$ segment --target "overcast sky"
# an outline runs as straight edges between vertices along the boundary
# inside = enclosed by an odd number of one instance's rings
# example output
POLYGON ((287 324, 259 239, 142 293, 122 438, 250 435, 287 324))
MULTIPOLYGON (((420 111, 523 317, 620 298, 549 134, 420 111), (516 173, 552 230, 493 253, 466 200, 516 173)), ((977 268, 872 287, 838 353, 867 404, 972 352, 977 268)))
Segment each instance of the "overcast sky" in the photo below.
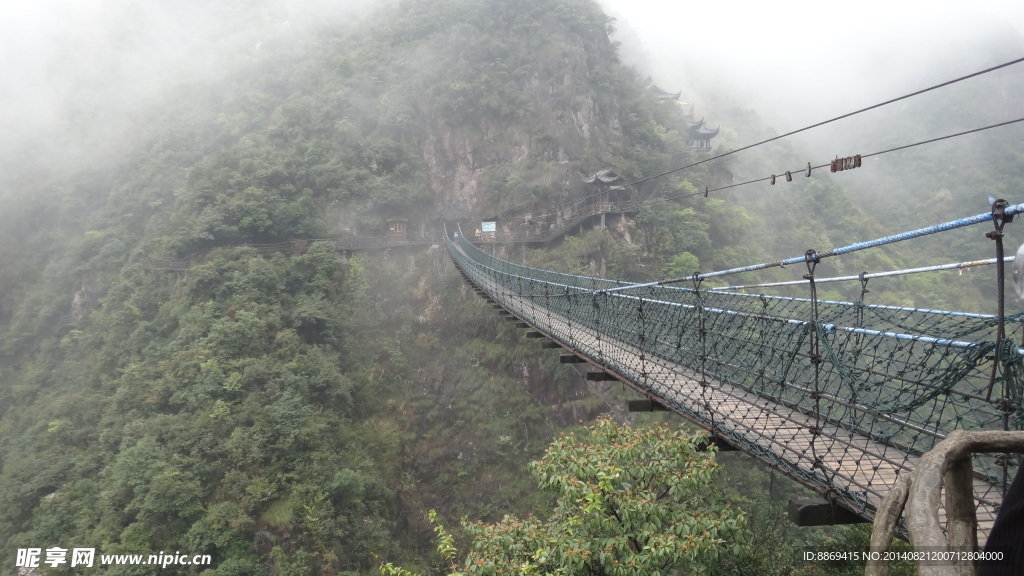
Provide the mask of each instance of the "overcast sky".
MULTIPOLYGON (((599 0, 620 22, 623 37, 633 33, 643 39, 655 80, 666 90, 683 90, 683 99, 697 104, 699 114, 729 103, 754 110, 781 133, 918 88, 1024 55, 1024 0, 981 0, 973 2, 888 0, 860 0, 846 3, 799 0, 687 2, 664 0, 599 0)), ((236 4, 224 3, 225 10, 214 14, 203 0, 121 2, 117 0, 0 0, 0 67, 6 80, 0 83, 0 123, 7 137, 0 137, 0 147, 30 133, 38 133, 40 125, 64 126, 68 105, 90 110, 109 98, 114 109, 157 93, 168 83, 198 73, 214 74, 224 64, 208 46, 215 43, 223 51, 236 4)), ((293 33, 300 15, 337 14, 377 0, 282 0, 260 14, 267 37, 280 34, 291 21, 293 33)), ((1005 73, 1024 74, 1024 63, 1005 73)))
MULTIPOLYGON (((599 0, 612 15, 643 38, 651 58, 656 82, 672 84, 699 74, 704 85, 717 86, 748 99, 743 104, 776 123, 780 130, 792 129, 861 107, 900 93, 910 85, 920 88, 919 70, 939 71, 942 81, 1024 55, 1020 39, 1024 32, 1024 0, 980 0, 975 2, 887 0, 859 0, 855 2, 828 2, 805 0, 674 2, 663 0, 599 0), (1017 35, 1016 45, 1009 41, 1001 53, 991 49, 979 52, 977 47, 988 39, 1017 35)), ((663 86, 674 91, 682 87, 686 100, 686 85, 663 86)), ((1024 73, 1024 64, 1019 64, 1015 73, 1024 73)))
POLYGON ((348 16, 380 0, 279 0, 266 2, 185 0, 0 0, 0 141, 0 165, 6 157, 45 142, 55 142, 76 131, 76 124, 91 129, 129 115, 135 109, 144 109, 174 85, 219 78, 236 63, 257 53, 260 44, 278 37, 301 35, 306 24, 348 16))

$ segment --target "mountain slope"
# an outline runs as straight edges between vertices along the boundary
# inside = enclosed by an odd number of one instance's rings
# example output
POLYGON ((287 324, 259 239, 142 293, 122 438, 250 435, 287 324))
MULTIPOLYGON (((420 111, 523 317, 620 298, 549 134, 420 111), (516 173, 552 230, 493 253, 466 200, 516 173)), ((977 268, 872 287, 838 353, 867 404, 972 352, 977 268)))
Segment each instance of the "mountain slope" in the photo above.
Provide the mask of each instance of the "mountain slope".
MULTIPOLYGON (((646 84, 617 63, 604 15, 590 2, 414 1, 389 4, 356 25, 342 20, 267 34, 263 19, 253 22, 261 39, 218 78, 191 80, 134 109, 113 155, 77 147, 74 161, 13 165, 4 191, 3 240, 19 249, 4 253, 0 393, 0 549, 5 557, 32 546, 95 547, 104 554, 180 550, 213 557, 211 574, 368 572, 382 556, 428 555, 423 510, 430 506, 486 518, 511 510, 526 511, 538 501, 520 469, 565 422, 592 414, 601 400, 580 399, 567 371, 529 349, 465 290, 439 251, 345 258, 314 242, 303 255, 263 257, 239 244, 350 234, 380 235, 389 217, 410 217, 432 227, 446 209, 457 218, 543 206, 583 191, 577 175, 613 165, 629 179, 644 176, 690 157, 679 133, 681 120, 646 94, 646 84), (154 271, 143 266, 145 256, 181 256, 210 251, 186 273, 154 271)), ((160 572, 192 574, 201 570, 177 566, 160 572)), ((133 573, 128 567, 111 567, 105 573, 133 573)), ((86 130, 90 142, 106 141, 86 130)))

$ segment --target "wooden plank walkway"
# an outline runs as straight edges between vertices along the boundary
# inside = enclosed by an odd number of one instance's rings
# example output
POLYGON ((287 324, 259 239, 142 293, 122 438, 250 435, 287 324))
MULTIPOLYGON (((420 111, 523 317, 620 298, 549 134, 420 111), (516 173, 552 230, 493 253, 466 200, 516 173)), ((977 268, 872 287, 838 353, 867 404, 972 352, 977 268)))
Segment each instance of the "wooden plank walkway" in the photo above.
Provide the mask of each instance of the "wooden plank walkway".
MULTIPOLYGON (((815 416, 787 406, 748 390, 718 381, 710 381, 706 387, 700 384, 701 376, 690 369, 579 324, 530 300, 502 290, 500 286, 484 278, 474 281, 468 278, 504 308, 548 337, 583 357, 591 364, 613 374, 645 395, 651 397, 705 429, 714 428, 715 433, 747 452, 760 458, 805 485, 820 492, 822 482, 828 483, 860 503, 860 508, 839 498, 837 502, 869 520, 898 477, 913 470, 919 457, 830 423, 819 422, 815 416)), ((992 526, 1001 496, 999 487, 977 477, 974 483, 978 522, 978 539, 983 545, 992 526)), ((944 522, 944 510, 939 510, 940 520, 944 522)))

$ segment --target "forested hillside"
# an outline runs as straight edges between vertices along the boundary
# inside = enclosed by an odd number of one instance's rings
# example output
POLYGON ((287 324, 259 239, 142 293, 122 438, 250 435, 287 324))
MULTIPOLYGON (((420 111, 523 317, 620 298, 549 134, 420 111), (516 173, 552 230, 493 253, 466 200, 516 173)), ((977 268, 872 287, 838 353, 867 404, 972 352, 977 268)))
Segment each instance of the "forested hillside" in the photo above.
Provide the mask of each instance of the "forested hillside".
MULTIPOLYGON (((148 103, 136 103, 116 141, 105 141, 85 123, 67 148, 50 143, 49 158, 9 155, 0 233, 7 246, 0 274, 3 290, 0 391, 0 548, 5 559, 31 546, 95 547, 106 553, 184 551, 213 555, 211 574, 368 573, 384 558, 430 559, 426 508, 486 519, 508 512, 526 513, 543 500, 522 469, 564 425, 598 414, 604 402, 583 393, 551 356, 540 356, 473 298, 437 248, 343 256, 313 242, 303 255, 263 257, 237 244, 332 236, 383 234, 385 219, 453 211, 457 219, 542 204, 579 191, 579 175, 611 165, 629 178, 639 177, 690 157, 677 131, 681 121, 647 95, 647 83, 617 63, 607 18, 591 2, 412 2, 390 4, 364 18, 311 23, 296 33, 265 23, 267 7, 224 4, 237 26, 250 14, 257 28, 237 35, 259 45, 233 44, 234 62, 219 75, 173 84, 148 103), (145 268, 146 256, 178 257, 206 249, 208 255, 184 273, 145 268)), ((160 573, 198 573, 179 566, 160 573)))
MULTIPOLYGON (((516 216, 590 193, 581 177, 608 168, 632 182, 709 155, 686 145, 686 124, 678 105, 654 98, 649 81, 619 62, 611 21, 592 0, 395 0, 365 11, 293 19, 279 2, 208 2, 226 36, 216 50, 215 73, 168 79, 156 92, 137 91, 131 103, 76 107, 73 130, 43 142, 29 137, 4 155, 0 197, 0 433, 0 555, 7 571, 18 547, 94 547, 106 554, 184 551, 213 556, 211 567, 108 567, 102 574, 368 574, 387 559, 425 570, 438 567, 426 511, 487 520, 550 510, 553 498, 535 489, 524 467, 564 428, 608 410, 609 397, 593 394, 578 377, 502 321, 464 285, 439 245, 341 254, 316 238, 381 236, 389 219, 411 219, 419 232, 437 232, 441 224, 516 216), (263 255, 245 245, 301 240, 302 253, 263 255), (146 258, 180 258, 200 253, 188 270, 166 271, 146 266, 146 258)), ((647 206, 626 225, 628 236, 593 230, 517 256, 539 266, 642 280, 745 264, 813 247, 824 249, 887 232, 893 222, 871 222, 839 183, 826 177, 799 182, 771 201, 773 222, 765 220, 764 202, 739 203, 733 194, 670 200, 647 206)), ((629 188, 628 198, 658 200, 693 194, 723 174, 701 167, 629 188)), ((898 256, 867 255, 853 260, 849 273, 904 263, 898 256)), ((766 478, 754 471, 748 488, 766 478)))

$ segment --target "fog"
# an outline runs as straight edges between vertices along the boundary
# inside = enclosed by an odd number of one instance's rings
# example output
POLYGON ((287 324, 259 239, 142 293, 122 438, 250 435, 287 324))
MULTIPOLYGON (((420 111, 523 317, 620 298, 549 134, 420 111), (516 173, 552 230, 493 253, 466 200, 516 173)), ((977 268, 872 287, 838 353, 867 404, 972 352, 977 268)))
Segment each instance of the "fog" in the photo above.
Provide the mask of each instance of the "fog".
POLYGON ((304 0, 254 1, 234 0, 212 3, 200 0, 118 2, 110 0, 34 0, 30 2, 0 2, 0 70, 5 81, 0 82, 0 159, 21 161, 70 146, 88 146, 87 141, 113 143, 123 131, 131 129, 131 113, 149 107, 182 85, 216 79, 237 65, 258 58, 266 41, 301 34, 317 23, 348 18, 364 13, 373 0, 304 0))
MULTIPOLYGON (((617 20, 627 59, 648 73, 666 90, 683 90, 682 99, 695 105, 698 113, 715 126, 727 106, 752 110, 781 133, 915 89, 1024 55, 1024 3, 1013 0, 986 1, 967 4, 942 1, 927 4, 871 0, 850 4, 830 4, 801 0, 770 2, 673 3, 661 0, 599 0, 617 20)), ((350 19, 387 0, 233 0, 211 3, 201 0, 116 2, 111 0, 40 0, 0 4, 0 159, 22 158, 42 144, 58 145, 81 142, 83 132, 106 130, 92 141, 117 141, 118 131, 130 129, 132 111, 145 108, 183 84, 216 79, 239 64, 258 58, 270 40, 304 34, 313 24, 350 19)), ((1024 64, 995 74, 1024 74, 1024 64)), ((1007 110, 1007 116, 1024 116, 1024 97, 1019 110, 1007 110)), ((733 145, 748 143, 741 133, 733 145)))
MULTIPOLYGON (((643 39, 650 72, 671 91, 683 88, 683 100, 711 103, 730 93, 785 132, 928 85, 1024 56, 1024 3, 1014 0, 1001 0, 967 3, 944 0, 925 4, 874 0, 851 3, 825 3, 808 0, 786 0, 773 2, 668 3, 660 0, 601 0, 607 11, 618 19, 620 28, 643 39)), ((1008 73, 1024 74, 1022 64, 1008 73)))
MULTIPOLYGON (((845 4, 790 0, 779 2, 733 2, 678 5, 652 0, 600 0, 616 19, 625 59, 650 75, 663 90, 682 91, 681 100, 694 105, 697 117, 723 129, 713 144, 717 153, 805 127, 1024 56, 1024 3, 1017 1, 984 1, 968 4, 943 1, 927 3, 869 1, 845 4)), ((1001 122, 1024 117, 1024 63, 1020 63, 786 138, 781 147, 763 146, 728 157, 727 164, 738 183, 856 154, 867 155, 1001 122)), ((1013 125, 865 159, 864 169, 845 173, 837 179, 868 214, 896 231, 935 223, 937 218, 983 212, 990 207, 989 196, 1022 202, 1014 156, 1024 142, 1024 122, 1013 125), (887 200, 898 197, 905 202, 946 207, 935 213, 878 209, 887 200)), ((732 189, 736 195, 751 197, 772 189, 767 182, 732 189)), ((967 259, 979 256, 967 252, 956 255, 967 259)))

